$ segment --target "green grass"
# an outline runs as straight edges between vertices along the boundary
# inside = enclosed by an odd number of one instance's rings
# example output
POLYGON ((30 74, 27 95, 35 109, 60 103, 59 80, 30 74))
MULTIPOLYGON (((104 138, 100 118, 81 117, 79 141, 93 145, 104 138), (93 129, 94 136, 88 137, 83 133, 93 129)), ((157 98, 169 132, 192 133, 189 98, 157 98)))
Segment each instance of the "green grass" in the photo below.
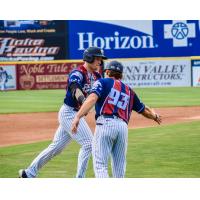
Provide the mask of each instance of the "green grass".
POLYGON ((164 126, 153 128, 148 128, 133 130, 129 132, 129 145, 128 156, 127 177, 190 177, 200 177, 200 135, 200 120, 195 122, 185 123, 173 125, 164 126))
MULTIPOLYGON (((127 168, 126 177, 157 177, 161 178, 166 177, 196 177, 200 178, 200 121, 188 123, 164 126, 149 128, 145 128, 133 130, 129 130, 129 140, 127 158, 127 168)), ((49 140, 48 142, 44 142, 0 148, 0 177, 17 177, 18 169, 28 166, 34 157, 50 143, 49 140)), ((42 169, 39 174, 39 177, 74 177, 76 172, 77 156, 79 147, 76 143, 72 142, 69 147, 65 149, 62 153, 53 159, 46 165, 42 169)), ((87 177, 94 177, 91 159, 87 173, 87 177)))
MULTIPOLYGON (((54 112, 58 110, 63 101, 65 94, 65 90, 33 90, 31 91, 18 91, 0 92, 0 113, 10 113, 31 112, 54 112)), ((152 107, 164 107, 185 106, 191 106, 200 105, 200 88, 140 88, 135 90, 143 102, 152 107)))
POLYGON ((186 106, 199 106, 200 104, 200 88, 184 87, 176 87, 174 88, 147 88, 135 89, 136 93, 141 97, 143 102, 152 107, 167 107, 186 106))
POLYGON ((27 91, 18 91, 0 92, 0 113, 8 113, 39 112, 45 112, 58 111, 60 106, 63 102, 63 101, 65 94, 65 90, 34 90, 30 91, 26 90, 27 91))

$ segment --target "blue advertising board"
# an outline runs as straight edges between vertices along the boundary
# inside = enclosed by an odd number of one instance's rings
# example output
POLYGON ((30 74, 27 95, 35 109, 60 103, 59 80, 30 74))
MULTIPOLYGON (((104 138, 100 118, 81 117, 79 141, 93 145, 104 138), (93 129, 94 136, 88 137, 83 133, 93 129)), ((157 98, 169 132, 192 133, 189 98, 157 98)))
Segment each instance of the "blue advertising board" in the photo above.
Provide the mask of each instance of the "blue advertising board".
POLYGON ((200 55, 200 39, 199 20, 126 20, 115 20, 95 21, 73 20, 68 21, 69 47, 68 46, 69 59, 82 59, 83 50, 90 46, 97 46, 104 49, 106 56, 110 58, 131 58, 154 57, 170 57, 195 56, 200 55))

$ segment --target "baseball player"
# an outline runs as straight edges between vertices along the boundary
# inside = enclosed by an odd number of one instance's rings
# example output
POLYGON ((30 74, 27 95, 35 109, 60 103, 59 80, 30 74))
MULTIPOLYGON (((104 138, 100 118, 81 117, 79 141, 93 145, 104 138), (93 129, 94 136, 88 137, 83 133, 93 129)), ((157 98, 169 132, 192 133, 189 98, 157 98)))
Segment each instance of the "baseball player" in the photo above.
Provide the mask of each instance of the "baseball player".
POLYGON ((7 80, 8 82, 8 75, 6 71, 1 67, 0 68, 0 85, 1 91, 5 91, 6 85, 7 80))
POLYGON ((36 177, 40 168, 44 166, 47 162, 62 151, 69 144, 72 139, 82 146, 81 147, 78 158, 78 162, 77 171, 76 177, 81 178, 85 177, 85 172, 87 167, 88 161, 91 155, 92 151, 92 141, 93 135, 87 123, 83 117, 80 121, 80 124, 76 134, 71 134, 70 127, 71 129, 71 123, 75 115, 89 93, 93 84, 97 79, 101 78, 101 75, 96 71, 101 63, 103 62, 103 59, 107 59, 103 52, 100 48, 94 47, 90 47, 85 50, 83 56, 84 64, 72 71, 69 75, 67 87, 66 96, 63 104, 59 112, 59 126, 56 132, 53 140, 51 144, 35 158, 31 164, 27 169, 23 169, 19 170, 19 177, 23 178, 27 178, 36 177))
POLYGON ((95 82, 92 89, 90 94, 76 115, 74 121, 73 119, 71 130, 75 135, 81 122, 81 117, 83 117, 93 106, 95 103, 96 117, 96 127, 92 145, 93 163, 95 175, 98 178, 105 178, 109 177, 108 172, 108 160, 111 155, 111 161, 112 171, 113 177, 120 178, 125 177, 126 163, 127 142, 128 138, 128 124, 132 110, 136 111, 144 116, 155 121, 159 124, 161 123, 161 117, 151 109, 143 104, 140 100, 135 92, 128 86, 121 82, 122 76, 123 68, 122 64, 116 61, 111 61, 105 69, 106 78, 100 79, 95 82))

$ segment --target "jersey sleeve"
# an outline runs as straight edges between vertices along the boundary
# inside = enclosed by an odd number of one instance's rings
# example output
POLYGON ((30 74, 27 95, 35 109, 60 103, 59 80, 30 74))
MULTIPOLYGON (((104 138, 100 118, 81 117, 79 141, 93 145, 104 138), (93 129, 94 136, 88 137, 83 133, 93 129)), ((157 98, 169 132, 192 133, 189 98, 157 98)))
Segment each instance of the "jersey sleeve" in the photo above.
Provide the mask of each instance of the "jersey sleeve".
POLYGON ((100 79, 96 81, 95 82, 92 87, 90 94, 93 93, 98 94, 96 95, 100 98, 102 96, 103 90, 103 81, 104 80, 100 79))
POLYGON ((134 93, 133 103, 133 107, 132 110, 136 111, 138 113, 142 113, 144 111, 145 107, 145 106, 140 100, 136 93, 134 93))
POLYGON ((69 79, 69 85, 71 85, 73 83, 77 83, 78 85, 82 85, 81 84, 83 80, 83 76, 81 72, 77 71, 74 71, 70 74, 69 79))

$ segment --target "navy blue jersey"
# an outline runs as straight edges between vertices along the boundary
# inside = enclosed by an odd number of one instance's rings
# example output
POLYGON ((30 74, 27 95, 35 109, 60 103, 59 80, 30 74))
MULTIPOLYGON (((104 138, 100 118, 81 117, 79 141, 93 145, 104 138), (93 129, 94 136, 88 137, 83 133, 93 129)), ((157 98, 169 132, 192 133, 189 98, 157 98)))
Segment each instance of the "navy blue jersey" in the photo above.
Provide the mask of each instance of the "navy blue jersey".
POLYGON ((64 103, 69 106, 76 108, 74 109, 79 109, 81 105, 79 105, 77 101, 73 98, 70 88, 69 90, 69 86, 73 83, 76 83, 83 93, 85 97, 87 97, 91 90, 92 86, 96 80, 97 80, 102 77, 101 76, 98 72, 89 73, 84 66, 80 66, 72 71, 69 75, 68 81, 67 84, 66 92, 66 96, 64 100, 64 103))
POLYGON ((96 112, 96 119, 101 115, 114 115, 119 117, 128 123, 132 110, 133 110, 139 113, 143 112, 145 108, 145 106, 139 99, 135 92, 128 86, 123 83, 119 80, 117 80, 110 78, 103 78, 105 79, 100 79, 94 83, 93 87, 92 88, 91 93, 96 93, 99 97, 95 106, 96 112))

